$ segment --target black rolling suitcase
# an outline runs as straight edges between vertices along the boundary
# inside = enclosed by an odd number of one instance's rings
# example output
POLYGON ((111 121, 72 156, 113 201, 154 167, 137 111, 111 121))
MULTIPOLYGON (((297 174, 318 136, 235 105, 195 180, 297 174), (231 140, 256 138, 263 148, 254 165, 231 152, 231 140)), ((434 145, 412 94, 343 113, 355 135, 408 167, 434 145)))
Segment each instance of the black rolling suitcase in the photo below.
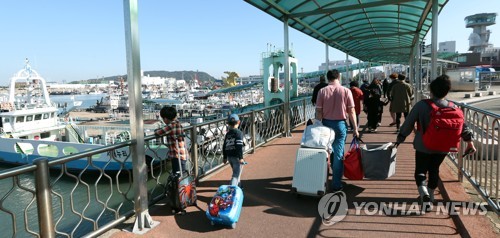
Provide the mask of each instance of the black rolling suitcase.
MULTIPOLYGON (((197 198, 196 191, 196 182, 194 176, 190 175, 189 171, 184 171, 183 172, 181 168, 180 171, 174 174, 173 172, 169 175, 167 183, 167 195, 173 214, 179 213, 184 214, 186 213, 185 209, 189 206, 196 205, 197 198)), ((180 155, 177 156, 179 166, 181 167, 180 155)), ((179 152, 178 140, 176 140, 176 145, 179 152)))

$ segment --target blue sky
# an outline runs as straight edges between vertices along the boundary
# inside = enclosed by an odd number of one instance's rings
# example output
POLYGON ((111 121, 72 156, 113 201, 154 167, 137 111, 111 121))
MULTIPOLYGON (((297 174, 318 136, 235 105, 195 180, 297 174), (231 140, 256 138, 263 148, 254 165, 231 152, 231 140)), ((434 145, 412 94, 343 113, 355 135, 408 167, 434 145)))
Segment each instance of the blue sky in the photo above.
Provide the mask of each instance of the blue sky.
MULTIPOLYGON (((7 86, 11 76, 23 67, 25 57, 29 58, 33 67, 48 81, 60 82, 126 74, 125 40, 123 14, 123 0, 92 0, 78 1, 56 0, 45 1, 25 0, 2 0, 0 19, 1 39, 0 54, 0 86, 7 86)), ((190 0, 176 1, 154 0, 139 0, 139 22, 141 65, 142 70, 164 70, 168 71, 187 70, 197 70, 206 72, 217 78, 225 76, 224 71, 234 71, 243 76, 259 74, 261 53, 266 51, 269 43, 283 49, 283 24, 242 0, 190 0)), ((456 40, 458 52, 465 52, 468 47, 468 37, 472 30, 465 28, 463 17, 478 13, 500 11, 500 0, 451 0, 440 14, 439 27, 439 41, 456 40)), ((298 67, 305 72, 316 71, 319 65, 325 61, 325 45, 291 28, 289 29, 290 42, 298 60, 298 67)), ((497 17, 498 24, 489 27, 492 33, 489 41, 500 48, 500 17, 497 17)), ((345 54, 330 47, 329 54, 330 60, 345 59, 345 54)), ((425 42, 430 43, 430 31, 425 42)))

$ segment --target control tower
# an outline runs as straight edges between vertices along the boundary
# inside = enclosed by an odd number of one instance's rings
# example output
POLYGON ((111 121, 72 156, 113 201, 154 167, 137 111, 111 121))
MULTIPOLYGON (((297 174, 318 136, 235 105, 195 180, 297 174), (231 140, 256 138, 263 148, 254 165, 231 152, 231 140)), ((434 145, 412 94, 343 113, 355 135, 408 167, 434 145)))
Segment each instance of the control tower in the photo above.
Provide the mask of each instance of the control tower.
POLYGON ((465 17, 466 28, 473 28, 473 32, 469 35, 469 50, 474 52, 481 53, 489 46, 489 42, 490 30, 487 30, 486 27, 495 24, 495 19, 497 15, 496 13, 481 13, 465 17))

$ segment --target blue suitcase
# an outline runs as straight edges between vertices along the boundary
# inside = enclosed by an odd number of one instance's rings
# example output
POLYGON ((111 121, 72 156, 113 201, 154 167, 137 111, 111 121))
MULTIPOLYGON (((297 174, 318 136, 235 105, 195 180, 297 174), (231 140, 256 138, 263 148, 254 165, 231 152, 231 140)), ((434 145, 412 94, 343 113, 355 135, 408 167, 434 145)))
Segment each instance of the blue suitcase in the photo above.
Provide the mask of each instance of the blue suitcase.
MULTIPOLYGON (((226 185, 221 185, 218 189, 216 193, 209 204, 206 213, 207 218, 209 219, 212 225, 224 225, 229 226, 234 229, 239 219, 242 208, 243 200, 244 197, 242 189, 238 186, 226 185)), ((240 185, 241 183, 240 181, 243 170, 243 166, 248 163, 244 162, 240 169, 240 173, 238 179, 240 185)))
POLYGON ((243 193, 240 187, 236 186, 228 185, 221 185, 212 199, 206 212, 206 217, 210 220, 212 225, 223 225, 230 226, 234 229, 239 219, 242 208, 243 198, 244 198, 243 193))

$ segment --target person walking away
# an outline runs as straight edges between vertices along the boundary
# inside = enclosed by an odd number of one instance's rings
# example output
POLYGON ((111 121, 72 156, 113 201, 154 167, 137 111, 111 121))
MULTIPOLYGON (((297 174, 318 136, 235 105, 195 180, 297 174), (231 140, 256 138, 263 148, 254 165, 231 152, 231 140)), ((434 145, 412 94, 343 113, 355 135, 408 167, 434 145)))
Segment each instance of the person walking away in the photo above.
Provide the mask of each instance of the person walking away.
MULTIPOLYGON (((427 204, 434 201, 434 190, 437 188, 439 179, 439 168, 444 159, 449 151, 437 151, 429 149, 429 143, 438 145, 447 140, 459 142, 460 138, 467 143, 466 152, 473 153, 477 150, 473 143, 473 134, 469 127, 464 123, 461 130, 454 134, 449 132, 445 131, 442 139, 437 138, 440 136, 425 136, 426 131, 428 134, 433 129, 428 127, 431 123, 431 112, 433 111, 430 102, 440 108, 450 107, 457 107, 445 98, 451 87, 451 81, 447 75, 443 75, 438 77, 430 83, 430 87, 431 97, 430 101, 426 99, 417 102, 402 125, 396 141, 396 146, 405 141, 406 137, 413 132, 415 121, 419 127, 414 137, 413 146, 415 150, 415 169, 414 176, 419 194, 419 202, 428 207, 427 204), (458 138, 452 138, 454 135, 458 138), (434 140, 429 142, 428 140, 434 140)), ((460 114, 462 118, 463 120, 463 114, 460 114)))
MULTIPOLYGON (((359 84, 357 81, 351 81, 350 84, 350 88, 353 98, 355 107, 356 117, 356 124, 359 128, 359 118, 361 110, 361 101, 365 100, 364 99, 363 92, 359 87, 358 88, 359 84)), ((353 131, 354 131, 354 123, 351 121, 349 121, 350 125, 350 130, 353 131)))
POLYGON ((332 187, 333 191, 338 191, 344 189, 341 181, 343 174, 343 163, 342 159, 344 155, 344 147, 347 132, 346 119, 348 118, 354 124, 354 128, 353 132, 354 136, 359 137, 356 121, 356 115, 354 102, 351 91, 349 89, 342 86, 339 81, 339 72, 336 70, 329 70, 327 73, 327 77, 329 84, 328 86, 321 89, 318 94, 316 109, 316 119, 322 121, 323 125, 333 129, 335 132, 335 138, 332 144, 333 151, 330 156, 333 175, 332 176, 332 187))
POLYGON ((312 104, 315 105, 316 103, 318 93, 321 88, 328 86, 328 83, 326 83, 326 80, 324 75, 321 75, 320 78, 320 83, 318 84, 314 87, 313 94, 311 100, 312 104))
MULTIPOLYGON (((374 78, 371 83, 368 87, 368 90, 378 95, 379 100, 380 100, 382 93, 382 89, 380 80, 376 78, 374 78)), ((371 105, 377 105, 377 107, 379 111, 379 113, 375 113, 378 115, 378 125, 376 126, 380 126, 381 125, 382 113, 382 108, 383 110, 382 104, 378 103, 373 104, 371 105)), ((367 109, 368 112, 371 109, 367 109)))
POLYGON ((368 111, 367 114, 368 124, 368 128, 369 132, 375 132, 377 131, 378 123, 380 112, 380 107, 382 103, 380 100, 380 95, 378 91, 374 89, 370 89, 369 92, 370 94, 366 102, 367 107, 368 111))
POLYGON ((180 171, 186 171, 186 162, 187 158, 186 155, 187 153, 185 148, 184 133, 182 126, 180 122, 177 118, 177 112, 175 108, 168 106, 164 106, 160 111, 160 116, 166 125, 163 127, 155 130, 154 133, 157 136, 166 136, 167 140, 168 152, 168 157, 171 161, 172 165, 172 170, 173 174, 174 174, 180 171), (181 163, 179 166, 179 158, 181 163))
POLYGON ((388 79, 386 78, 385 77, 382 84, 383 96, 385 98, 387 98, 387 93, 389 85, 388 79))
POLYGON ((241 166, 244 162, 243 157, 243 152, 244 146, 243 135, 242 131, 238 129, 240 122, 239 118, 237 114, 230 114, 227 120, 228 130, 224 138, 223 149, 223 163, 229 162, 232 169, 232 174, 230 184, 235 186, 239 186, 239 177, 241 170, 241 166))
MULTIPOLYGON (((397 73, 393 73, 388 77, 392 80, 391 81, 388 86, 387 91, 387 98, 390 104, 391 100, 392 102, 391 93, 392 87, 398 82, 397 79, 398 75, 397 73)), ((389 125, 389 127, 396 125, 395 113, 390 112, 391 118, 392 118, 392 122, 389 125)))
POLYGON ((391 89, 391 98, 392 98, 390 106, 390 112, 395 113, 396 125, 396 129, 398 133, 401 123, 402 114, 404 114, 405 118, 407 117, 411 107, 411 103, 413 96, 413 91, 411 85, 405 82, 406 75, 400 74, 399 73, 397 83, 395 83, 391 89))

